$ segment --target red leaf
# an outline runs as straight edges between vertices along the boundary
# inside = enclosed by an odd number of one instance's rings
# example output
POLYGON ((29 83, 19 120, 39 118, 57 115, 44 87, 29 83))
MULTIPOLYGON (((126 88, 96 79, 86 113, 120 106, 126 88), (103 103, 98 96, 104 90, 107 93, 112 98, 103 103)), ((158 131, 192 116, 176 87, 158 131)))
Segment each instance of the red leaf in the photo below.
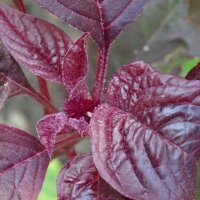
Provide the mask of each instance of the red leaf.
POLYGON ((135 0, 106 0, 102 1, 94 0, 76 0, 76 2, 73 0, 37 0, 38 4, 44 8, 48 10, 68 23, 84 32, 91 32, 91 35, 101 49, 105 46, 109 46, 112 42, 124 28, 134 20, 139 15, 140 15, 145 6, 148 2, 148 0, 139 0, 141 1, 135 0))
POLYGON ((49 154, 49 156, 51 156, 53 151, 54 145, 56 141, 56 136, 62 131, 68 132, 70 130, 69 127, 66 126, 68 119, 64 112, 59 112, 61 113, 52 114, 44 116, 44 117, 37 122, 36 128, 39 135, 40 142, 45 146, 49 154))
MULTIPOLYGON (((89 130, 88 124, 83 117, 79 118, 80 119, 71 118, 66 114, 64 112, 60 112, 60 113, 51 114, 45 116, 37 122, 36 128, 39 135, 40 142, 45 146, 48 152, 50 157, 51 157, 53 152, 54 146, 56 142, 57 136, 61 134, 68 135, 69 135, 73 132, 77 131, 78 132, 82 135, 89 130)), ((63 139, 67 140, 67 137, 63 139)), ((70 140, 72 139, 69 136, 70 140)), ((72 133, 75 134, 77 133, 72 133)))
POLYGON ((91 138, 93 158, 96 166, 101 176, 114 188, 125 196, 139 200, 147 200, 151 199, 158 200, 185 200, 194 199, 196 187, 196 176, 197 164, 200 154, 200 89, 200 81, 190 81, 169 75, 163 74, 154 70, 149 66, 142 63, 136 63, 122 67, 118 73, 114 76, 109 85, 108 90, 108 101, 110 105, 106 104, 100 106, 94 113, 91 120, 91 138))
POLYGON ((33 73, 42 77, 49 80, 60 82, 62 82, 62 72, 61 68, 62 62, 63 57, 69 48, 72 43, 69 37, 60 29, 50 23, 35 17, 19 12, 8 7, 0 3, 0 27, 3 31, 0 32, 1 38, 6 47, 12 55, 17 61, 23 65, 33 73))
POLYGON ((44 147, 39 143, 37 139, 23 131, 6 125, 1 124, 0 127, 0 196, 2 200, 12 199, 31 200, 35 200, 40 192, 45 175, 49 160, 48 154, 44 147))
POLYGON ((98 199, 103 200, 124 200, 128 198, 124 197, 117 192, 113 189, 104 181, 100 178, 98 173, 93 162, 91 154, 83 154, 85 155, 80 155, 76 157, 65 165, 62 169, 58 176, 57 180, 57 184, 58 200, 74 199, 79 200, 87 199, 90 200, 94 200, 98 199))
POLYGON ((191 80, 200 80, 200 61, 194 68, 190 70, 186 76, 186 79, 191 80))
POLYGON ((0 87, 0 110, 2 109, 7 98, 24 93, 28 93, 30 94, 35 92, 31 85, 28 82, 23 72, 16 62, 9 53, 7 49, 4 46, 0 40, 0 87))
POLYGON ((28 82, 22 70, 21 69, 9 53, 7 49, 4 46, 0 40, 0 78, 1 82, 5 82, 3 83, 10 82, 11 85, 12 83, 11 91, 11 95, 13 96, 24 92, 24 90, 33 90, 29 83, 28 82))
POLYGON ((85 82, 86 75, 88 71, 88 61, 86 52, 85 47, 88 34, 84 34, 81 38, 77 40, 75 44, 71 47, 67 53, 64 58, 63 69, 62 67, 63 75, 63 81, 66 88, 70 91, 74 89, 79 82, 84 80, 85 82))
POLYGON ((93 110, 95 106, 95 104, 92 99, 87 86, 85 80, 81 80, 83 81, 79 81, 79 82, 76 86, 70 93, 70 94, 69 98, 65 101, 64 110, 68 115, 69 117, 78 119, 82 117, 85 117, 86 120, 89 121, 88 114, 89 112, 93 112, 93 110))

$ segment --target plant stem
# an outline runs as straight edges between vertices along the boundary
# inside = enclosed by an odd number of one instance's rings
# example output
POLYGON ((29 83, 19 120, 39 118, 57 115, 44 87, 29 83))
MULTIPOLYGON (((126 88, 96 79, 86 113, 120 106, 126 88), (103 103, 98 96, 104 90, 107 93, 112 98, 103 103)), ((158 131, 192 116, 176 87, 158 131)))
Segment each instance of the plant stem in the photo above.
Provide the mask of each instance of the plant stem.
POLYGON ((83 138, 78 134, 77 133, 73 134, 71 137, 60 139, 62 140, 57 141, 54 147, 54 149, 52 159, 59 156, 63 154, 66 154, 66 151, 70 150, 74 145, 75 144, 80 140, 83 138))
MULTIPOLYGON (((40 89, 41 93, 51 104, 51 98, 49 93, 48 86, 46 80, 45 80, 42 78, 38 76, 37 75, 37 79, 40 89)), ((46 114, 50 114, 47 112, 49 111, 44 108, 44 113, 46 114)))
POLYGON ((58 111, 51 103, 51 102, 39 93, 37 92, 33 89, 34 90, 26 90, 26 93, 32 97, 43 106, 44 110, 47 111, 48 114, 53 113, 59 112, 58 111))
POLYGON ((17 9, 22 12, 27 13, 25 6, 23 2, 23 0, 13 0, 14 3, 17 9))
MULTIPOLYGON (((53 106, 51 104, 51 100, 49 92, 48 87, 46 80, 45 80, 42 78, 38 76, 37 75, 37 79, 40 89, 41 93, 48 101, 50 106, 51 105, 52 108, 53 106)), ((23 0, 13 0, 13 1, 15 5, 18 10, 24 13, 27 13, 27 11, 24 4, 23 0)), ((44 103, 44 99, 41 95, 37 94, 36 100, 41 99, 43 98, 42 102, 41 103, 43 106, 44 104, 44 112, 45 114, 49 114, 49 107, 48 105, 48 110, 46 107, 46 103, 44 103)))
POLYGON ((93 98, 96 104, 98 104, 102 102, 104 90, 104 86, 106 78, 107 67, 108 59, 108 52, 109 48, 106 48, 101 51, 100 50, 99 56, 97 69, 95 81, 93 92, 93 98))

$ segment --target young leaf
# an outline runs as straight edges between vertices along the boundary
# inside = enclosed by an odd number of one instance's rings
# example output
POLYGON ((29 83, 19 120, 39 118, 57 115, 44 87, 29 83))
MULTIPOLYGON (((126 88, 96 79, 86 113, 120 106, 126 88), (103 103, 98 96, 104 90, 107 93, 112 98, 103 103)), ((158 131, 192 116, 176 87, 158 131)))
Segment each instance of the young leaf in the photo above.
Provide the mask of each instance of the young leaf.
POLYGON ((87 114, 88 112, 92 112, 95 106, 95 105, 92 99, 85 81, 84 79, 80 81, 79 81, 75 88, 71 91, 69 97, 65 102, 64 107, 64 111, 72 118, 76 118, 78 119, 82 117, 88 118, 87 114))
POLYGON ((100 178, 98 173, 93 162, 91 154, 84 154, 76 157, 65 165, 60 172, 57 179, 57 184, 58 200, 70 199, 74 199, 79 200, 86 199, 95 200, 99 199, 120 200, 124 200, 128 198, 124 197, 117 192, 102 179, 100 178))
POLYGON ((141 1, 133 0, 106 0, 102 1, 96 0, 86 0, 84 1, 80 0, 76 0, 76 2, 73 0, 36 0, 38 4, 49 11, 68 23, 84 32, 91 32, 92 37, 101 49, 106 46, 107 48, 111 44, 113 40, 117 37, 119 33, 139 15, 140 15, 145 6, 148 2, 148 0, 139 0, 141 1))
POLYGON ((66 55, 65 55, 62 69, 63 75, 63 82, 67 90, 68 89, 70 91, 74 89, 79 82, 85 80, 88 70, 88 61, 86 52, 85 47, 88 34, 84 34, 81 38, 77 40, 75 44, 70 48, 66 55))
POLYGON ((118 191, 127 197, 139 200, 147 200, 151 199, 160 200, 183 200, 194 199, 196 187, 196 178, 197 162, 200 156, 200 117, 200 81, 190 81, 169 75, 163 74, 157 71, 153 71, 151 67, 146 65, 137 63, 123 67, 120 70, 113 78, 110 83, 108 89, 108 104, 101 105, 94 113, 91 119, 91 136, 92 150, 94 162, 101 176, 118 191))
POLYGON ((200 63, 199 63, 191 70, 190 70, 186 76, 186 79, 191 80, 200 80, 200 63))
MULTIPOLYGON (((52 156, 53 150, 57 140, 60 134, 61 135, 69 135, 70 140, 71 140, 70 135, 73 134, 78 134, 74 132, 76 131, 82 135, 84 134, 82 133, 87 133, 89 129, 88 124, 84 118, 82 117, 78 119, 72 118, 71 118, 66 114, 64 112, 61 112, 57 113, 44 116, 43 118, 38 121, 36 126, 37 132, 39 136, 40 141, 46 148, 48 152, 50 157, 52 156)), ((65 140, 67 144, 67 136, 66 136, 65 140)))
POLYGON ((36 128, 39 135, 40 142, 45 146, 50 156, 52 155, 53 148, 56 141, 56 136, 63 131, 67 132, 70 130, 69 127, 66 126, 68 119, 64 112, 59 112, 61 113, 52 114, 44 116, 44 117, 37 122, 36 128))
POLYGON ((39 142, 39 141, 29 134, 21 130, 5 125, 1 124, 0 127, 0 196, 2 200, 15 199, 27 200, 28 199, 32 200, 36 200, 41 188, 45 175, 47 167, 49 163, 49 157, 47 152, 44 148, 39 142))
POLYGON ((0 36, 4 44, 9 51, 16 60, 23 65, 33 73, 42 77, 46 79, 58 82, 62 82, 62 72, 61 68, 62 62, 63 57, 68 50, 72 43, 71 39, 60 29, 50 23, 35 17, 19 12, 8 7, 0 3, 0 28, 5 31, 0 31, 0 36))

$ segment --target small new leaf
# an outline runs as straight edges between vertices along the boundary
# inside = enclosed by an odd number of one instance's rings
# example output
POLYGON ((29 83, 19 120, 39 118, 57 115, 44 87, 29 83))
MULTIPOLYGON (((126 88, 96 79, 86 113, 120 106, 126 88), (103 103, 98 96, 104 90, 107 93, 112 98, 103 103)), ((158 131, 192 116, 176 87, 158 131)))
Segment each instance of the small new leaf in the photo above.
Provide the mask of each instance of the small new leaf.
POLYGON ((69 50, 66 55, 65 55, 62 69, 63 77, 63 82, 67 90, 71 91, 72 90, 73 90, 80 81, 85 81, 88 70, 88 62, 87 55, 85 47, 88 35, 86 32, 81 38, 77 40, 74 44, 69 50))

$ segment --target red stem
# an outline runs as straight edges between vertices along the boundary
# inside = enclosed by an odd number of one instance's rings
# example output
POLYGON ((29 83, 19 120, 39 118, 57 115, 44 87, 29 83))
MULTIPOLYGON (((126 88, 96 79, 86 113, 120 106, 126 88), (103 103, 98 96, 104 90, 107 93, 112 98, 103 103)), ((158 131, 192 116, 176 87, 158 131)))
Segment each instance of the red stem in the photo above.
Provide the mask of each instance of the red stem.
MULTIPOLYGON (((42 78, 38 76, 37 75, 37 79, 40 89, 41 93, 45 98, 46 96, 46 98, 51 104, 51 98, 49 93, 48 86, 46 80, 45 80, 42 78)), ((44 108, 44 112, 45 114, 49 114, 48 110, 44 108)))
POLYGON ((59 112, 58 111, 51 103, 52 102, 47 101, 49 100, 47 99, 39 93, 34 90, 33 91, 29 90, 26 90, 26 93, 29 95, 42 105, 44 109, 48 114, 53 113, 59 112))
MULTIPOLYGON (((45 80, 42 78, 38 76, 37 75, 37 80, 40 88, 41 94, 47 99, 50 104, 51 104, 51 100, 49 92, 48 87, 46 80, 45 80)), ((27 13, 23 0, 13 0, 13 1, 15 5, 18 10, 24 13, 27 13)), ((46 108, 46 106, 44 106, 44 112, 45 114, 49 114, 49 109, 46 108)), ((42 104, 44 105, 43 102, 42 104)), ((38 101, 38 98, 37 99, 38 101)))
POLYGON ((108 59, 108 54, 109 48, 105 48, 104 50, 100 51, 99 56, 97 69, 95 81, 93 92, 93 98, 96 104, 98 104, 102 102, 104 90, 104 86, 106 78, 107 67, 108 59))
POLYGON ((27 13, 25 6, 23 2, 23 0, 13 0, 14 3, 17 9, 22 12, 27 13))

